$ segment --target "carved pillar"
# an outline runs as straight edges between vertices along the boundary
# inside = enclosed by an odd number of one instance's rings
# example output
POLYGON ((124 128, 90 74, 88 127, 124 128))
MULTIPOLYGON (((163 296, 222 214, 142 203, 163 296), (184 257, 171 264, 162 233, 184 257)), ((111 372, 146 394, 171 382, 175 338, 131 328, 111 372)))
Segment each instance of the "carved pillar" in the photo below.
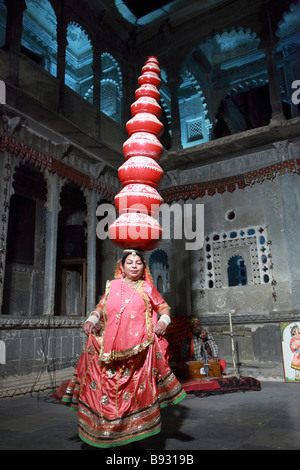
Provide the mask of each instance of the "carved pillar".
POLYGON ((265 50, 266 54, 267 65, 269 82, 269 89, 270 99, 272 111, 272 115, 271 122, 286 120, 283 111, 282 100, 280 86, 278 78, 278 74, 276 65, 274 48, 269 48, 265 50))
POLYGON ((101 136, 101 128, 100 130, 101 122, 100 116, 101 106, 101 76, 102 72, 101 65, 101 53, 95 45, 93 48, 93 103, 96 109, 96 130, 97 136, 101 136))
POLYGON ((172 274, 171 281, 171 295, 173 300, 172 307, 174 309, 173 314, 177 316, 191 314, 191 292, 190 269, 190 261, 189 252, 186 248, 185 244, 186 242, 183 229, 184 225, 183 217, 184 211, 184 203, 181 199, 178 203, 181 207, 181 220, 178 220, 174 215, 174 236, 172 240, 172 254, 171 258, 172 262, 171 273, 172 274), (179 235, 182 229, 182 237, 179 235))
POLYGON ((267 67, 269 83, 269 91, 272 113, 271 122, 286 120, 283 111, 282 100, 275 55, 276 42, 277 40, 274 33, 277 24, 272 19, 268 9, 262 6, 263 30, 261 38, 261 49, 265 52, 266 56, 267 67))
POLYGON ((97 202, 96 195, 95 191, 86 191, 86 197, 88 210, 87 221, 87 289, 86 287, 87 299, 86 306, 87 312, 91 312, 95 308, 96 298, 96 229, 97 221, 96 214, 97 202))
POLYGON ((174 49, 175 40, 174 35, 174 31, 168 19, 162 23, 159 32, 165 45, 164 52, 164 58, 161 63, 165 62, 165 67, 167 74, 167 85, 170 91, 171 109, 171 147, 170 151, 176 152, 177 150, 182 149, 181 138, 181 132, 180 117, 178 95, 178 91, 182 80, 180 74, 180 66, 181 60, 178 55, 178 51, 174 49))
POLYGON ((297 73, 295 69, 294 71, 293 52, 289 51, 289 47, 285 46, 283 49, 283 54, 286 60, 285 59, 284 67, 285 81, 287 85, 287 94, 288 94, 291 112, 291 118, 298 117, 299 115, 298 111, 298 107, 292 102, 292 96, 295 90, 292 87, 293 82, 298 79, 297 78, 297 73))
POLYGON ((0 261, 0 306, 2 306, 3 300, 3 293, 5 274, 7 242, 7 233, 9 218, 9 210, 11 197, 14 193, 14 190, 12 186, 14 170, 17 163, 9 153, 5 152, 6 153, 0 153, 0 181, 2 182, 1 186, 0 195, 0 261))
POLYGON ((58 112, 64 114, 64 98, 65 80, 66 58, 67 36, 67 22, 65 9, 65 0, 60 1, 60 12, 57 18, 57 78, 59 82, 59 99, 58 112))
POLYGON ((23 19, 23 14, 27 7, 25 0, 3 0, 7 8, 6 42, 6 46, 9 50, 10 55, 9 74, 9 80, 13 85, 18 86, 19 78, 19 66, 21 50, 22 27, 23 19))
POLYGON ((59 200, 60 188, 60 184, 58 180, 57 174, 51 174, 45 178, 47 178, 48 191, 47 195, 46 212, 46 240, 45 263, 44 290, 43 315, 54 315, 55 297, 56 271, 57 247, 58 218, 58 214, 60 209, 59 200))
MULTIPOLYGON (((130 38, 127 43, 128 50, 128 54, 126 57, 123 53, 122 60, 122 86, 123 90, 122 105, 121 124, 126 122, 132 117, 131 112, 131 105, 135 100, 135 92, 138 87, 138 78, 140 74, 141 68, 141 59, 137 56, 136 39, 136 33, 132 32, 130 35, 130 38)), ((147 57, 143 57, 144 61, 147 57)))
POLYGON ((178 96, 178 92, 181 82, 180 71, 178 67, 168 67, 168 77, 167 84, 169 88, 171 97, 171 130, 172 134, 171 147, 171 151, 176 151, 182 148, 181 139, 181 133, 180 116, 178 96))

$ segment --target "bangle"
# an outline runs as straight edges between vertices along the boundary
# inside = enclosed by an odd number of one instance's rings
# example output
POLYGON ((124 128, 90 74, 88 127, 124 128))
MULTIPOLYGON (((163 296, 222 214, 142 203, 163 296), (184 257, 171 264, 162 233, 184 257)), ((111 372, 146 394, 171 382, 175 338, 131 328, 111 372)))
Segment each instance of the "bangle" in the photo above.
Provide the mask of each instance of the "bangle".
POLYGON ((95 310, 91 312, 90 315, 90 316, 94 313, 96 313, 99 320, 100 318, 100 313, 97 311, 95 310))
POLYGON ((171 319, 169 315, 164 314, 160 317, 159 321, 162 321, 166 326, 167 328, 171 322, 171 319))
POLYGON ((97 324, 100 318, 100 316, 99 313, 95 311, 90 314, 90 315, 85 322, 85 323, 89 322, 89 321, 93 323, 94 327, 97 324), (99 315, 97 318, 95 315, 91 314, 95 312, 96 313, 99 315))

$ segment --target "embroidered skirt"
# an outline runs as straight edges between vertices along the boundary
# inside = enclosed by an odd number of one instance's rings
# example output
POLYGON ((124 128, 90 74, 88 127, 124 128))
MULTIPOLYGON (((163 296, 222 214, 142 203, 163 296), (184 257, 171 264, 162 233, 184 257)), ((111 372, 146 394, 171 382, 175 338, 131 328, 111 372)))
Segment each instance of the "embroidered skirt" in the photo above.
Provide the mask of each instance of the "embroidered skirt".
POLYGON ((104 448, 123 445, 159 433, 161 429, 161 419, 160 408, 181 401, 186 395, 180 384, 170 368, 159 345, 159 339, 155 336, 155 342, 140 353, 122 361, 117 361, 106 364, 99 361, 100 343, 93 333, 89 338, 74 375, 67 388, 62 401, 71 403, 71 407, 78 412, 78 431, 81 439, 91 445, 104 448))

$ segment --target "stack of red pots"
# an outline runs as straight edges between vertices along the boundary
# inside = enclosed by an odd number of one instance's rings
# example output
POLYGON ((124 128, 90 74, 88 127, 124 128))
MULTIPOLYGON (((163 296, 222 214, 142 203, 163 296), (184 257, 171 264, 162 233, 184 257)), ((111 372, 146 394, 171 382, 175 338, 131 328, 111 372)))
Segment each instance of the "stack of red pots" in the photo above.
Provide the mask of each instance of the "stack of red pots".
POLYGON ((134 248, 146 251, 154 249, 158 244, 162 235, 162 229, 156 219, 159 208, 163 201, 157 190, 160 181, 163 175, 163 170, 158 164, 163 151, 163 147, 159 140, 163 132, 163 125, 160 121, 161 109, 159 102, 160 94, 159 89, 161 84, 159 63, 156 57, 150 56, 142 69, 142 73, 138 80, 139 87, 135 93, 135 101, 131 106, 132 118, 126 123, 126 129, 129 137, 122 147, 126 162, 119 168, 118 175, 123 188, 115 197, 115 203, 119 216, 114 223, 109 226, 109 236, 115 244, 122 248, 134 248))

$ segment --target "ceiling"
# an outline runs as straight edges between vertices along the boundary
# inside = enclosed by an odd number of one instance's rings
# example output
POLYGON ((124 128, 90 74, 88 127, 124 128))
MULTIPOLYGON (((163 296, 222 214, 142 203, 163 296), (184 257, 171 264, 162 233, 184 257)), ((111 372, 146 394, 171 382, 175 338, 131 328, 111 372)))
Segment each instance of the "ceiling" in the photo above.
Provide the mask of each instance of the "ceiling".
MULTIPOLYGON (((153 34, 153 27, 161 24, 166 21, 170 23, 170 25, 175 26, 186 23, 188 21, 193 21, 195 17, 200 15, 207 10, 228 2, 228 0, 152 0, 148 1, 142 0, 101 0, 102 7, 104 7, 108 17, 113 16, 116 24, 122 24, 126 31, 132 31, 133 27, 139 33, 145 29, 149 28, 153 34)), ((97 8, 95 4, 95 0, 86 0, 93 9, 97 8)), ((98 3, 98 8, 100 7, 100 3, 98 3)), ((232 0, 236 2, 239 0, 232 0)))
POLYGON ((141 18, 158 9, 162 8, 168 4, 171 3, 174 3, 169 0, 153 0, 149 1, 133 0, 123 0, 124 3, 127 7, 137 18, 141 18))

